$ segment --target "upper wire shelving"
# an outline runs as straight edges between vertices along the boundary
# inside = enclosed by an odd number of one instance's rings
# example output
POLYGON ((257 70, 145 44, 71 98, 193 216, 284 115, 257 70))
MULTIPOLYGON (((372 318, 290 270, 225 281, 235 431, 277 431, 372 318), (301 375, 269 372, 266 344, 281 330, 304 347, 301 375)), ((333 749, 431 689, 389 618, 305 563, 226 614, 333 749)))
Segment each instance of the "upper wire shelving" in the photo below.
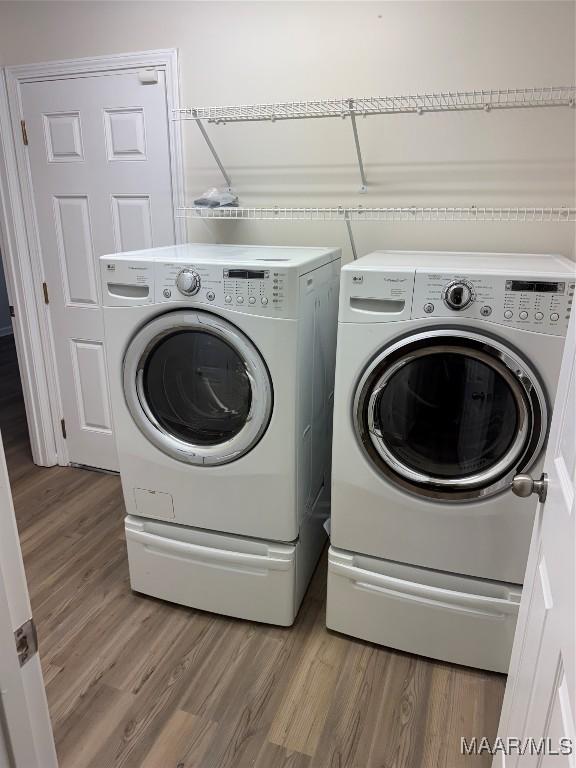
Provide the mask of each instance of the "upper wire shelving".
POLYGON ((278 121, 329 118, 349 118, 351 123, 361 184, 360 191, 366 193, 368 183, 365 173, 356 118, 378 115, 409 114, 468 111, 482 111, 489 112, 493 110, 563 107, 574 107, 576 103, 576 86, 548 86, 532 88, 460 91, 394 96, 331 99, 249 104, 225 106, 178 108, 173 110, 173 119, 178 120, 191 120, 196 122, 224 178, 228 188, 232 189, 232 181, 211 140, 204 123, 221 124, 245 122, 278 121))
POLYGON ((462 111, 548 107, 574 106, 576 99, 576 86, 552 86, 533 88, 462 91, 394 96, 315 100, 205 107, 181 108, 172 111, 176 120, 200 120, 218 124, 233 122, 287 120, 338 117, 344 118, 351 115, 360 116, 451 111, 462 111))

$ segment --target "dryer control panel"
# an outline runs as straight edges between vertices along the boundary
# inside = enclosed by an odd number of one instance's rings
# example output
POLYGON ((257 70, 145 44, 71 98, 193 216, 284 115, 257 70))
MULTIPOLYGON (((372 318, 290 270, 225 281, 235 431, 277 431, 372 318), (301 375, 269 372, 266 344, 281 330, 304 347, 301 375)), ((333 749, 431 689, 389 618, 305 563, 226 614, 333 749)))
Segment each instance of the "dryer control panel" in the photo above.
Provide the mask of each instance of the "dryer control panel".
POLYGON ((195 302, 269 316, 291 316, 297 296, 297 282, 293 273, 276 266, 256 267, 251 266, 173 262, 169 263, 158 262, 155 266, 155 302, 162 302, 195 302))
POLYGON ((422 271, 416 270, 411 317, 416 318, 435 317, 472 318, 525 329, 531 331, 564 336, 567 330, 574 295, 575 277, 541 276, 533 279, 511 275, 481 275, 422 271))
POLYGON ((218 307, 267 317, 292 318, 297 317, 299 296, 299 280, 297 272, 276 264, 268 264, 263 267, 240 264, 171 262, 138 260, 113 256, 101 261, 101 271, 104 289, 103 294, 104 303, 108 306, 137 306, 154 303, 181 303, 190 306, 218 307))

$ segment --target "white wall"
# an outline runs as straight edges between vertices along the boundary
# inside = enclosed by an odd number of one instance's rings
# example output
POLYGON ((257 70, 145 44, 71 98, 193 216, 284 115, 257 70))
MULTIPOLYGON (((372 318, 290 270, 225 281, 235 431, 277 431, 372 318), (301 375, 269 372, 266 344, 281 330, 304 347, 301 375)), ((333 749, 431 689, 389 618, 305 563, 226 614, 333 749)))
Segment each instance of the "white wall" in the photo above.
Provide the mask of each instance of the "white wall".
MULTIPOLYGON (((0 47, 3 63, 10 64, 176 46, 180 51, 183 104, 201 105, 347 96, 363 96, 446 90, 566 85, 575 82, 575 4, 545 0, 541 2, 58 2, 0 2, 0 47)), ((210 131, 244 204, 375 205, 575 205, 575 110, 563 109, 482 113, 373 117, 359 122, 370 192, 361 196, 350 124, 339 120, 211 126, 210 131)), ((355 225, 360 253, 380 248, 476 249, 574 253, 574 225, 440 224, 355 225)), ((190 240, 348 245, 343 224, 218 223, 190 222, 190 240)), ((189 198, 222 180, 194 124, 184 124, 189 198)))

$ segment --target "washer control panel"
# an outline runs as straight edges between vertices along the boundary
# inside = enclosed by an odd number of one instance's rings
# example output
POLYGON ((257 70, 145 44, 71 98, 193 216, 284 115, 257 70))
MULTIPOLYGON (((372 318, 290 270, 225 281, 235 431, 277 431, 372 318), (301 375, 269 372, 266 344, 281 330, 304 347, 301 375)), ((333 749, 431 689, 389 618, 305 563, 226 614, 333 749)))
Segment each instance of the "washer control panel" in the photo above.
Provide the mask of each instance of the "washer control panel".
POLYGON ((574 295, 575 277, 540 277, 533 279, 519 278, 508 275, 482 275, 416 271, 411 316, 415 318, 426 317, 460 317, 474 318, 548 334, 566 335, 574 295))
POLYGON ((155 298, 156 302, 176 301, 191 302, 212 305, 256 314, 282 316, 291 316, 297 295, 296 277, 289 270, 268 266, 262 268, 242 265, 163 263, 158 262, 155 266, 156 270, 156 293, 155 298))

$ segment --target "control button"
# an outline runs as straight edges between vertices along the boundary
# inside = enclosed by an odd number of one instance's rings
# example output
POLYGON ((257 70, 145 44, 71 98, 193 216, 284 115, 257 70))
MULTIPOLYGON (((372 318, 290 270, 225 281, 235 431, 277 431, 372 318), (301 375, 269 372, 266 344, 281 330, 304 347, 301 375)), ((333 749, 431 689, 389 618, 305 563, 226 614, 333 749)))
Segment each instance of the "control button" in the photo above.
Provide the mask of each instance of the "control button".
POLYGON ((434 304, 429 302, 425 304, 423 308, 425 313, 432 313, 434 310, 434 304))
POLYGON ((554 322, 558 321, 559 319, 559 314, 557 313, 552 313, 550 316, 550 320, 554 322))
POLYGON ((482 316, 487 317, 491 315, 492 313, 492 309, 489 305, 485 305, 481 308, 480 312, 482 316))
POLYGON ((538 321, 542 320, 544 316, 542 312, 538 311, 540 312, 536 312, 534 318, 538 321))
POLYGON ((266 305, 268 304, 268 298, 264 296, 264 297, 261 298, 261 304, 265 306, 266 305))
POLYGON ((232 302, 232 297, 230 295, 226 295, 225 298, 225 302, 228 304, 232 302))
POLYGON ((206 296, 209 301, 213 301, 215 298, 215 293, 212 291, 208 291, 206 295, 206 296))
POLYGON ((183 268, 178 274, 176 278, 176 285, 178 289, 183 295, 190 296, 195 295, 200 289, 201 282, 199 274, 193 270, 188 268, 183 268))
POLYGON ((163 291, 163 296, 166 298, 170 298, 171 296, 171 291, 169 288, 165 288, 163 291))
POLYGON ((522 320, 526 320, 528 317, 528 312, 524 310, 519 313, 519 318, 522 320))
POLYGON ((473 288, 469 283, 460 281, 454 281, 448 285, 444 291, 443 296, 444 301, 449 308, 456 311, 462 310, 469 306, 474 301, 475 297, 473 288))
POLYGON ((244 299, 243 296, 237 296, 236 300, 237 304, 242 304, 244 303, 244 299))
POLYGON ((511 319, 513 316, 513 312, 510 310, 506 310, 504 313, 504 317, 507 319, 511 319))
POLYGON ((249 299, 249 303, 253 305, 256 301, 256 298, 254 296, 250 296, 249 299))

